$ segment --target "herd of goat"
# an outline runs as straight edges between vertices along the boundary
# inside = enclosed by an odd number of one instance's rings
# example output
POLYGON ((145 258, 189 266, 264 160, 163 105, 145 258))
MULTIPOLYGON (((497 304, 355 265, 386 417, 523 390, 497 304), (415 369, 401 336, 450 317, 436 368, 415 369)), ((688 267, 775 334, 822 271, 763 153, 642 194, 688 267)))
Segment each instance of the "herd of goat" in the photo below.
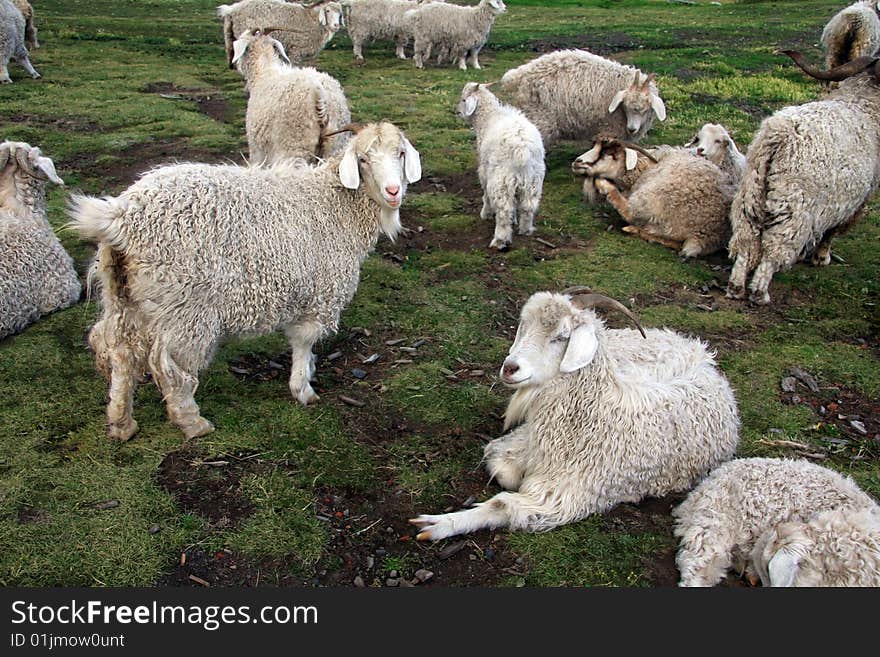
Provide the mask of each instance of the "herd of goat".
MULTIPOLYGON (((89 274, 100 282, 103 313, 87 336, 99 370, 109 379, 108 435, 126 441, 138 431, 132 412, 135 388, 148 372, 161 391, 169 418, 189 440, 214 430, 194 400, 200 374, 225 338, 285 330, 292 350, 290 393, 304 405, 316 403, 314 343, 338 330, 340 315, 357 292, 361 265, 383 233, 393 241, 402 229, 399 211, 408 187, 423 175, 419 152, 399 128, 386 121, 355 126, 340 82, 301 61, 314 57, 344 25, 358 60, 371 39, 391 40, 401 58, 412 40, 416 67, 432 58, 479 69, 478 56, 497 17, 507 10, 502 0, 482 0, 475 6, 408 0, 346 0, 305 5, 279 0, 243 0, 219 9, 229 64, 242 74, 249 96, 245 120, 251 162, 245 166, 184 163, 154 168, 116 197, 70 196, 68 228, 98 246, 89 274)), ((536 292, 527 300, 499 379, 513 390, 505 415, 504 435, 485 446, 485 468, 505 491, 460 512, 414 517, 419 539, 432 541, 489 527, 542 531, 651 496, 692 490, 674 512, 678 562, 682 586, 714 586, 732 567, 764 586, 880 586, 880 505, 847 477, 804 460, 736 458, 740 426, 736 397, 706 343, 668 329, 644 329, 626 305, 578 286, 559 292, 536 292), (598 310, 623 313, 636 328, 608 329, 598 310)), ((834 83, 819 100, 785 108, 766 118, 744 156, 723 126, 708 123, 684 146, 643 147, 637 143, 667 112, 654 76, 583 50, 554 51, 506 72, 495 84, 466 83, 456 110, 474 129, 484 218, 496 222, 490 248, 507 249, 516 232, 531 235, 543 190, 545 150, 561 139, 578 139, 592 146, 572 163, 588 203, 607 199, 627 223, 626 231, 694 258, 726 247, 734 261, 727 296, 767 304, 772 275, 809 256, 816 265, 830 264, 830 239, 857 220, 880 181, 880 16, 873 0, 856 3, 834 16, 822 35, 829 71, 813 70, 799 53, 786 51, 807 74, 834 83)), ((46 218, 45 183, 63 184, 51 160, 25 142, 0 143, 0 338, 16 333, 41 316, 80 299, 81 281, 46 218)), ((33 11, 26 0, 0 0, 0 80, 10 82, 5 65, 11 58, 37 77, 27 49, 37 47, 33 11)))

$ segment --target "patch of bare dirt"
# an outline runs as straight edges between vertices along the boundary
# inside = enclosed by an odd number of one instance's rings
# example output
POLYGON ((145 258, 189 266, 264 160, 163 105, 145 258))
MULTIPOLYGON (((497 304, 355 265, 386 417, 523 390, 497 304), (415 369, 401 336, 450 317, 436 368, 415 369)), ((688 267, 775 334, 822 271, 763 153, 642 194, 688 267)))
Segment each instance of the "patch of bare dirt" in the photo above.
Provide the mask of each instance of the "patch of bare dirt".
POLYGON ((61 117, 49 117, 35 114, 25 113, 18 113, 5 116, 4 119, 12 123, 25 124, 31 126, 38 126, 42 128, 49 128, 62 131, 82 133, 93 133, 101 131, 103 128, 98 124, 87 120, 83 118, 69 116, 61 117))
POLYGON ((584 34, 568 36, 557 36, 544 39, 530 40, 527 45, 535 52, 546 53, 562 49, 586 49, 596 54, 604 56, 619 52, 649 47, 646 43, 639 39, 623 32, 611 32, 599 34, 584 34))
POLYGON ((145 86, 143 91, 147 93, 154 93, 170 100, 187 100, 195 102, 202 113, 219 122, 227 122, 229 108, 227 102, 220 92, 215 89, 193 89, 181 88, 167 82, 155 82, 145 86))
POLYGON ((159 165, 190 161, 195 162, 216 163, 233 161, 230 156, 238 158, 237 154, 228 155, 205 149, 193 148, 185 138, 159 138, 136 144, 120 150, 112 162, 96 161, 93 154, 81 155, 63 162, 64 169, 72 169, 83 177, 101 180, 107 190, 112 192, 123 189, 132 183, 142 174, 159 165))
POLYGON ((195 449, 185 449, 171 452, 163 459, 156 474, 157 483, 172 496, 184 511, 197 514, 207 519, 213 527, 222 528, 234 526, 253 513, 254 507, 250 500, 241 490, 241 479, 245 474, 259 470, 260 464, 246 455, 225 456, 213 458, 198 454, 195 449))

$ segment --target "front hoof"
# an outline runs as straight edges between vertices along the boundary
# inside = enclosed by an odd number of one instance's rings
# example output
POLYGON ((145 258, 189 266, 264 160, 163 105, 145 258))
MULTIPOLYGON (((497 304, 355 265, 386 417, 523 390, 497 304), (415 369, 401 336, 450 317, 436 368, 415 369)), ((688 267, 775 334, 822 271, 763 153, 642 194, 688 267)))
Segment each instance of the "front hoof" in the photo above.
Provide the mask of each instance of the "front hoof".
POLYGON ((816 253, 812 256, 811 260, 811 264, 817 267, 821 267, 830 265, 831 261, 831 251, 827 251, 823 253, 816 253))
POLYGON ((303 406, 307 406, 311 404, 315 403, 321 399, 314 391, 311 387, 312 386, 308 386, 296 394, 296 398, 303 406))
POLYGON ((111 439, 123 442, 130 440, 138 430, 138 424, 133 418, 129 423, 119 424, 112 423, 108 425, 108 435, 111 439))
POLYGON ((501 252, 507 251, 510 249, 511 243, 510 241, 501 240, 494 238, 490 243, 489 248, 494 248, 501 252))
POLYGON ((30 76, 34 79, 40 79, 42 76, 38 73, 36 72, 30 76))
POLYGON ((452 522, 448 516, 453 514, 445 514, 441 515, 421 515, 408 521, 420 529, 415 538, 420 541, 438 541, 456 534, 452 522))
POLYGON ((730 299, 741 300, 745 297, 745 291, 744 287, 737 285, 733 285, 729 284, 726 293, 726 297, 730 299))
POLYGON ((770 302, 770 294, 766 291, 761 291, 755 290, 750 293, 749 298, 749 302, 755 305, 768 305, 770 302))
POLYGON ((211 433, 215 430, 213 424, 204 418, 199 417, 196 421, 182 428, 186 441, 211 433))

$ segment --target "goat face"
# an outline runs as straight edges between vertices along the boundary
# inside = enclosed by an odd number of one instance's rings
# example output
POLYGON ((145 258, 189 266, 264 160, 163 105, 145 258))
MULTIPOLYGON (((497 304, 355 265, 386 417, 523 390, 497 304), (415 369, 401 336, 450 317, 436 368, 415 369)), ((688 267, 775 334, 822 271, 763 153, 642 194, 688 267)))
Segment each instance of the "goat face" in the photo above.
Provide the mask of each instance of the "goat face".
POLYGON ((731 137, 725 128, 718 124, 713 124, 707 123, 698 131, 692 140, 684 146, 694 149, 696 155, 704 157, 717 164, 723 159, 725 151, 731 146, 731 137))
MULTIPOLYGON (((383 122, 353 129, 357 132, 348 145, 339 166, 339 179, 346 188, 357 189, 363 184, 365 193, 380 206, 384 218, 392 219, 391 212, 395 215, 401 204, 408 184, 419 180, 421 176, 421 166, 419 154, 402 132, 391 123, 383 122)), ((397 228, 391 225, 383 225, 384 232, 391 236, 399 230, 399 218, 397 228)))
POLYGON ((642 81, 640 72, 636 72, 633 82, 627 87, 617 92, 609 105, 608 112, 613 113, 621 106, 625 114, 627 130, 630 137, 636 138, 642 136, 646 131, 652 120, 652 113, 661 121, 665 121, 666 115, 665 104, 656 92, 656 88, 652 86, 653 76, 648 76, 642 81))
POLYGON ((595 178, 602 178, 614 181, 621 179, 625 172, 635 168, 637 161, 637 152, 617 143, 610 144, 599 141, 588 151, 584 153, 573 161, 572 168, 574 173, 595 178))
POLYGON ((540 292, 533 295, 524 305, 515 339, 501 369, 500 378, 505 385, 512 387, 539 386, 547 382, 561 373, 573 372, 589 364, 595 355, 598 345, 596 333, 597 319, 594 312, 577 308, 567 295, 540 292))

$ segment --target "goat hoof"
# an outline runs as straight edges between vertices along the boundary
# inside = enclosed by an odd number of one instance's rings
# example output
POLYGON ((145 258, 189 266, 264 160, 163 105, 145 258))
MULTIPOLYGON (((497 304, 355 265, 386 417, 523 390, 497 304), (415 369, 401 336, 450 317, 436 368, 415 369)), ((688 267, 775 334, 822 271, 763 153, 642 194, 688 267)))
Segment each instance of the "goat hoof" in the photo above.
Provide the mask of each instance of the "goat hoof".
POLYGON ((734 299, 739 300, 743 299, 745 295, 745 291, 742 286, 734 285, 728 285, 726 293, 726 297, 730 299, 734 299))
POLYGON ((200 416, 197 420, 182 429, 186 440, 190 440, 207 434, 213 432, 215 429, 212 423, 200 416))
POLYGON ((495 238, 490 242, 489 247, 497 249, 499 251, 508 251, 511 245, 511 241, 507 240, 502 240, 495 238))
POLYGON ((756 305, 768 305, 770 302, 770 296, 768 292, 764 291, 752 291, 749 297, 749 302, 756 305))
POLYGON ((125 442, 129 440, 134 436, 138 429, 138 423, 132 418, 130 422, 122 424, 111 423, 108 427, 108 436, 112 439, 122 442, 125 442))
POLYGON ((811 259, 811 264, 817 267, 828 266, 831 262, 831 255, 830 251, 823 254, 814 254, 811 259))
POLYGON ((308 387, 300 391, 296 396, 297 400, 304 406, 307 406, 311 404, 315 403, 320 400, 320 398, 309 385, 308 387))
POLYGON ((416 518, 408 520, 410 523, 420 528, 421 531, 416 535, 416 539, 422 541, 437 541, 455 534, 452 523, 447 517, 448 513, 443 515, 421 515, 416 518))

